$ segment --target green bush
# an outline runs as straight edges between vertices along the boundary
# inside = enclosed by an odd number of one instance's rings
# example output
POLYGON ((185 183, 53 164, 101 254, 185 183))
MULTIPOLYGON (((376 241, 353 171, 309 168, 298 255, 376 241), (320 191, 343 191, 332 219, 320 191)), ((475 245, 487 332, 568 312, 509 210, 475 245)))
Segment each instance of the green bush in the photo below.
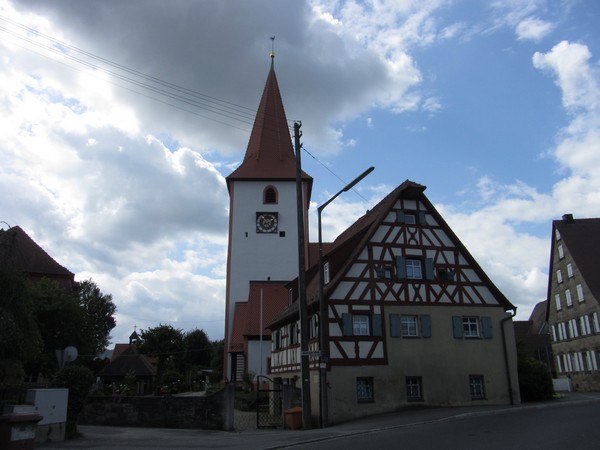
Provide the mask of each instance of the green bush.
POLYGON ((68 365, 56 373, 55 384, 59 387, 69 388, 69 392, 67 412, 67 420, 65 432, 65 438, 70 439, 78 436, 77 427, 78 416, 83 410, 85 406, 87 397, 94 382, 94 377, 92 371, 86 367, 75 365, 68 365))
POLYGON ((526 402, 531 401, 550 400, 553 396, 553 387, 551 374, 545 365, 541 362, 532 358, 524 358, 519 360, 518 369, 518 373, 520 385, 520 390, 521 400, 526 402))

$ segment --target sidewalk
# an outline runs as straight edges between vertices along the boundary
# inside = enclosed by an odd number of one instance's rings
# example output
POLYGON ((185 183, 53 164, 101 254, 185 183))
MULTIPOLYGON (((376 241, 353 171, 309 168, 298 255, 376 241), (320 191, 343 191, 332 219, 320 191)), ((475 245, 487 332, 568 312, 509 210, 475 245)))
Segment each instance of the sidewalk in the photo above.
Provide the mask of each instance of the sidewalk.
POLYGON ((78 427, 84 436, 80 439, 58 443, 36 444, 36 448, 53 450, 60 449, 159 449, 232 449, 241 448, 248 450, 289 448, 299 444, 334 439, 338 437, 370 433, 386 429, 410 426, 446 420, 458 420, 476 415, 506 414, 519 410, 531 410, 592 402, 600 402, 600 392, 588 393, 573 392, 567 393, 561 398, 545 402, 531 403, 515 406, 491 406, 444 408, 412 408, 392 413, 369 417, 342 424, 332 426, 324 429, 302 430, 252 430, 237 432, 198 430, 82 426, 78 427))

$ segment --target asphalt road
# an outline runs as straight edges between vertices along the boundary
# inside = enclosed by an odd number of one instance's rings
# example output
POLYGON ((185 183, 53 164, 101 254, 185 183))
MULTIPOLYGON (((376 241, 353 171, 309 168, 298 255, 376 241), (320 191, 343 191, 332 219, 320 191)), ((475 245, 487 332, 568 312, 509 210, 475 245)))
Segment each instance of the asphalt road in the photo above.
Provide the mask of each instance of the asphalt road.
POLYGON ((444 420, 433 423, 390 429, 319 442, 314 442, 294 448, 302 448, 335 450, 340 449, 438 449, 451 450, 456 449, 515 450, 558 449, 596 450, 600 448, 600 425, 598 421, 600 414, 600 402, 555 408, 513 411, 500 414, 467 417, 460 420, 444 420))

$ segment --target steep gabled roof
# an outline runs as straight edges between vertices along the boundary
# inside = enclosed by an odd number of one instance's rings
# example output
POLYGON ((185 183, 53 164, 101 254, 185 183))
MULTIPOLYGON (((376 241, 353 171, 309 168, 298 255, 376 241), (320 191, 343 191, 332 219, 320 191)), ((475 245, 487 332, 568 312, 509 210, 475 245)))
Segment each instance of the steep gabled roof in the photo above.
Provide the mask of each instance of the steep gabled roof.
MULTIPOLYGON (((230 181, 259 179, 264 180, 296 180, 296 162, 290 133, 273 64, 272 64, 268 75, 243 161, 240 166, 229 175, 226 179, 229 188, 230 181)), ((309 194, 312 184, 312 178, 303 172, 302 179, 309 182, 309 194)))
MULTIPOLYGON (((429 213, 433 215, 435 221, 445 227, 445 231, 461 253, 505 310, 516 308, 493 283, 424 194, 426 186, 406 180, 383 199, 373 208, 351 225, 335 239, 324 256, 324 261, 330 264, 330 273, 334 275, 324 290, 324 297, 328 298, 328 293, 334 291, 344 275, 367 244, 383 220, 399 198, 412 199, 418 200, 424 203, 429 213)), ((308 306, 316 307, 318 301, 319 275, 315 267, 311 267, 306 273, 307 285, 307 298, 308 306)), ((275 317, 269 327, 273 328, 286 321, 291 317, 298 314, 298 305, 296 300, 292 305, 275 317)))
POLYGON ((74 281, 74 274, 57 262, 41 247, 19 226, 14 226, 7 230, 0 230, 0 266, 9 268, 27 273, 31 276, 38 277, 46 276, 52 278, 62 278, 74 281))
POLYGON ((110 377, 123 377, 129 372, 134 372, 137 377, 152 377, 156 375, 156 365, 152 364, 151 359, 138 353, 134 346, 128 346, 115 358, 106 366, 101 370, 100 375, 110 377))
POLYGON ((279 282, 275 281, 265 282, 261 282, 251 281, 250 287, 247 316, 244 332, 244 336, 249 337, 259 337, 261 333, 261 308, 262 310, 262 336, 270 337, 271 333, 266 327, 280 311, 284 309, 288 304, 288 290, 286 287, 287 282, 279 282), (261 290, 262 292, 262 303, 261 300, 261 290))
MULTIPOLYGON (((578 219, 573 219, 571 215, 566 215, 563 220, 557 220, 553 221, 553 226, 560 234, 560 236, 567 248, 580 273, 595 299, 600 303, 600 222, 600 218, 578 219)), ((555 242, 553 228, 553 243, 555 242)))

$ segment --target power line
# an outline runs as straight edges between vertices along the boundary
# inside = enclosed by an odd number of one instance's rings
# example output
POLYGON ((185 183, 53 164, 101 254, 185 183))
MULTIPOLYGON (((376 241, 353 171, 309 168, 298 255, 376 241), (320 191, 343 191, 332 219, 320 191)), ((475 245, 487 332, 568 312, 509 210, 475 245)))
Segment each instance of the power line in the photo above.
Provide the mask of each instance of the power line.
MULTIPOLYGON (((0 22, 4 22, 32 35, 47 40, 50 44, 46 45, 31 38, 18 33, 0 23, 0 30, 16 38, 34 46, 42 49, 58 57, 69 60, 90 69, 110 75, 116 79, 184 104, 224 118, 226 120, 220 120, 140 91, 120 84, 108 79, 108 82, 120 88, 155 101, 220 124, 244 131, 248 129, 239 127, 228 121, 236 121, 251 127, 257 114, 256 110, 208 95, 168 81, 147 74, 62 41, 4 16, 0 15, 0 22), (73 52, 121 71, 128 75, 104 68, 95 63, 69 53, 73 52)), ((58 59, 13 42, 20 47, 73 69, 82 72, 83 70, 58 59)), ((343 184, 347 183, 303 146, 303 150, 343 184)), ((353 189, 356 194, 367 203, 371 203, 357 191, 353 189)))

